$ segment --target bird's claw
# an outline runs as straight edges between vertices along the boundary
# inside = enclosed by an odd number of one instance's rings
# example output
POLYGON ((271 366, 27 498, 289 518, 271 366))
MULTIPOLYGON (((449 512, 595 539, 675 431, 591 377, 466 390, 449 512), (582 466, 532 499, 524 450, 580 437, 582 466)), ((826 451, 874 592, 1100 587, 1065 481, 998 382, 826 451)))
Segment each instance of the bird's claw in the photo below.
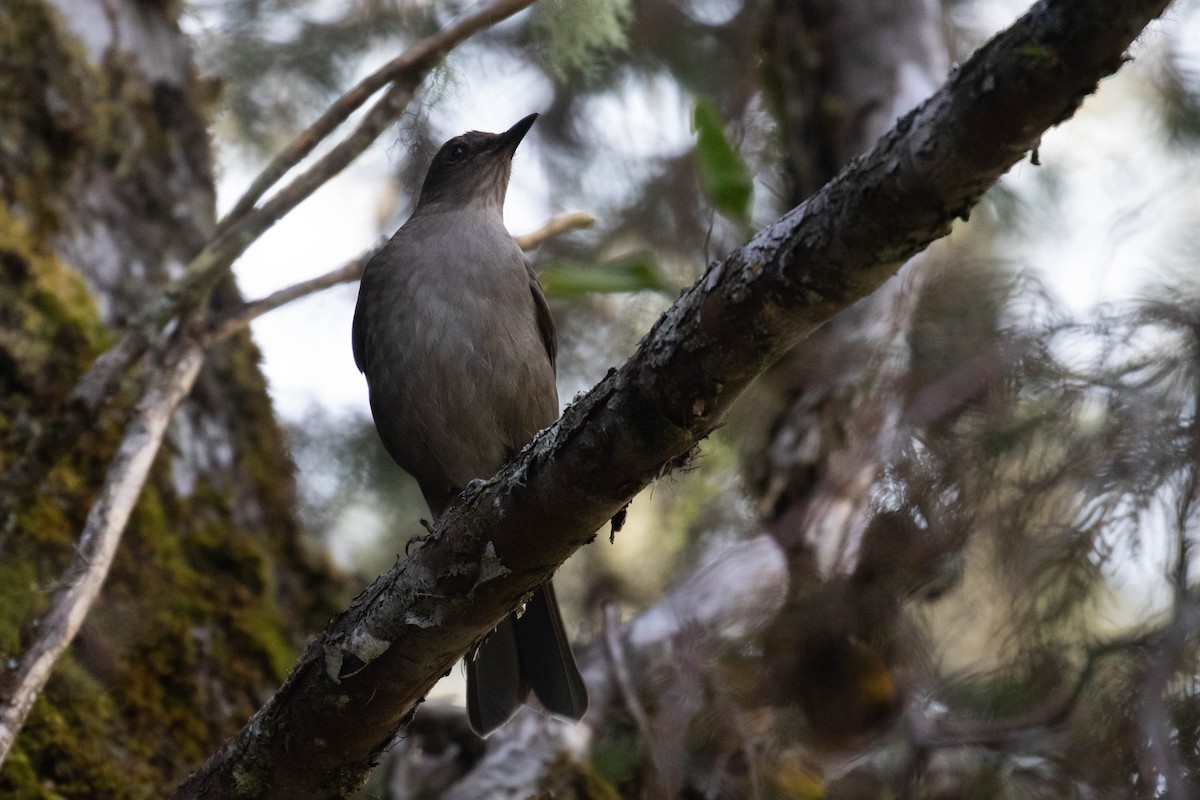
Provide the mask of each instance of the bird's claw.
POLYGON ((425 519, 421 519, 420 522, 427 532, 427 535, 421 535, 413 536, 405 543, 405 552, 406 558, 410 553, 411 549, 414 544, 422 545, 430 539, 433 535, 435 530, 432 524, 425 519))

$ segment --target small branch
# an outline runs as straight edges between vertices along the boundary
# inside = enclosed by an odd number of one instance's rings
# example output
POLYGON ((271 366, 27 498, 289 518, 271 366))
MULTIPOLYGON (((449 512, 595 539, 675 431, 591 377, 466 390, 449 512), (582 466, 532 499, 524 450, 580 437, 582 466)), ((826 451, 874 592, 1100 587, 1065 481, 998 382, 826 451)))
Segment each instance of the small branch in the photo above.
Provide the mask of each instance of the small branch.
POLYGON ((77 548, 69 577, 55 593, 48 614, 42 619, 35 638, 13 672, 6 678, 0 698, 0 764, 7 757, 29 712, 49 678, 55 662, 72 641, 100 591, 110 567, 125 526, 150 471, 172 413, 193 385, 203 360, 203 351, 196 342, 182 339, 171 348, 149 378, 147 389, 131 420, 119 449, 108 468, 104 485, 89 514, 77 548))
POLYGON ((620 639, 621 633, 620 613, 614 603, 606 603, 603 610, 603 636, 604 650, 611 672, 611 676, 626 709, 632 718, 650 753, 653 766, 657 774, 659 768, 659 758, 650 720, 638 697, 624 654, 620 639))
POLYGON ((595 218, 585 212, 573 212, 553 217, 540 228, 529 233, 514 238, 523 251, 527 252, 534 249, 548 239, 568 231, 590 227, 595 224, 595 218))
POLYGON ((420 82, 444 54, 482 28, 500 21, 532 4, 533 0, 497 0, 492 4, 427 38, 369 78, 336 102, 331 110, 298 137, 255 181, 235 209, 218 227, 218 232, 206 250, 191 263, 180 280, 165 293, 169 301, 177 295, 186 298, 206 291, 237 256, 274 224, 357 158, 406 108, 420 82), (367 112, 352 132, 261 206, 253 207, 253 203, 319 143, 316 134, 327 135, 376 90, 386 84, 384 72, 392 84, 384 94, 367 112), (214 256, 206 260, 203 255, 211 251, 214 256))
POLYGON ((215 320, 206 340, 210 345, 222 341, 247 328, 254 319, 296 300, 334 286, 359 280, 366 264, 383 246, 379 245, 341 266, 319 276, 278 290, 258 300, 248 302, 215 320))

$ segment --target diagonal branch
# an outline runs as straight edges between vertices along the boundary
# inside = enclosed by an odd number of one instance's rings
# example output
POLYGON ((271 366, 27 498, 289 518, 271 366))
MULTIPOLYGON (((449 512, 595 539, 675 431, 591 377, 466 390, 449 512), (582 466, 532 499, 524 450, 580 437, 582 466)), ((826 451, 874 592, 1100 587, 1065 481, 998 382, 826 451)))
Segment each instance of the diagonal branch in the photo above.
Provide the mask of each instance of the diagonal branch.
POLYGON ((48 680, 57 659, 72 642, 106 578, 127 521, 142 490, 172 414, 193 385, 203 360, 203 352, 197 341, 181 338, 171 347, 149 377, 147 390, 126 429, 124 438, 108 469, 103 487, 88 516, 68 578, 55 593, 50 610, 40 622, 34 639, 0 687, 0 763, 3 763, 33 705, 48 680))
POLYGON ((177 798, 342 796, 356 787, 431 686, 478 639, 579 547, 641 487, 686 458, 753 378, 815 327, 880 285, 904 261, 944 234, 1049 127, 1068 118, 1101 78, 1118 70, 1135 35, 1167 6, 1167 0, 1043 0, 964 63, 935 95, 906 117, 867 155, 854 161, 822 190, 712 267, 665 313, 631 359, 574 404, 496 477, 446 512, 435 536, 408 559, 390 569, 333 619, 301 657, 285 683, 245 727, 178 789, 177 798))

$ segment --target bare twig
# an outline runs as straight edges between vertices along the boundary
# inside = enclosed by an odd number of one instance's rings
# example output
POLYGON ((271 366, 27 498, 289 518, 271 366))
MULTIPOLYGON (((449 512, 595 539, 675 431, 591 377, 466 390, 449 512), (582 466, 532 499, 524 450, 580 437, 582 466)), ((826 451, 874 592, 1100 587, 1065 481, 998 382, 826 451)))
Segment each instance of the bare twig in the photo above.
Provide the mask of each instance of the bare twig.
POLYGON ((603 634, 604 650, 614 683, 625 706, 650 753, 652 763, 657 772, 659 762, 650 720, 638 697, 624 654, 623 646, 620 640, 621 632, 620 612, 614 603, 606 603, 603 610, 603 634))
POLYGON ((379 245, 367 251, 343 265, 319 276, 278 290, 258 300, 247 302, 215 321, 208 335, 209 343, 215 344, 248 327, 253 320, 273 310, 301 298, 340 284, 353 282, 359 279, 366 264, 383 246, 379 245))
POLYGON ((55 662, 72 641, 97 596, 106 577, 128 519, 142 489, 173 411, 187 394, 195 380, 203 360, 203 351, 196 341, 183 338, 171 347, 150 377, 146 392, 126 430, 124 439, 109 466, 104 485, 89 514, 75 554, 70 576, 55 593, 49 613, 40 621, 35 638, 5 682, 4 690, 0 693, 0 764, 6 758, 26 717, 49 678, 55 662))
POLYGON ((595 224, 595 219, 589 214, 582 212, 573 212, 553 217, 540 228, 530 233, 515 237, 517 242, 521 249, 527 252, 535 248, 548 239, 568 231, 590 227, 595 224))

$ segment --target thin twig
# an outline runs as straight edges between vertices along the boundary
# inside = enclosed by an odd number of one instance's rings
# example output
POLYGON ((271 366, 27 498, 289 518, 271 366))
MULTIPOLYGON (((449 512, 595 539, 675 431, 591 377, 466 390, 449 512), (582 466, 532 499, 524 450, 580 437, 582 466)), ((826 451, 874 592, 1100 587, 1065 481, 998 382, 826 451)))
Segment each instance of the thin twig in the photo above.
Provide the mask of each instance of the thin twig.
POLYGON ((515 237, 516 241, 523 251, 527 252, 534 249, 548 239, 568 231, 590 227, 595 224, 595 218, 585 212, 573 212, 553 217, 538 229, 530 233, 515 237))
POLYGON ((333 105, 339 110, 324 117, 297 138, 255 181, 235 210, 218 227, 218 233, 206 250, 222 256, 229 250, 230 258, 194 259, 175 286, 168 290, 168 298, 173 291, 186 297, 207 288, 252 242, 365 151, 404 110, 413 97, 417 86, 441 56, 482 28, 497 22, 532 4, 535 0, 499 0, 426 38, 406 52, 416 55, 396 59, 397 67, 389 71, 391 84, 383 95, 366 113, 352 132, 261 206, 248 207, 246 197, 252 203, 315 146, 315 132, 329 133, 372 94, 359 91, 362 84, 349 92, 345 107, 341 106, 345 96, 333 105))
POLYGON ((207 337, 208 344, 215 344, 247 328, 254 319, 296 300, 340 284, 353 282, 359 279, 366 264, 383 246, 379 245, 339 267, 314 278, 300 282, 276 291, 260 299, 248 302, 225 314, 214 323, 207 337))
POLYGON ((193 385, 203 360, 203 351, 198 341, 183 338, 171 347, 149 378, 146 391, 126 429, 124 439, 108 467, 103 489, 90 510, 68 578, 54 595, 49 613, 40 621, 35 638, 5 681, 4 691, 0 693, 0 764, 7 756, 31 708, 47 682, 56 661, 72 641, 95 600, 108 573, 128 519, 146 481, 172 413, 193 385))
POLYGON ((603 638, 605 651, 613 679, 627 710, 651 753, 655 751, 652 729, 648 716, 637 695, 620 641, 622 627, 619 617, 619 611, 614 603, 605 603, 603 611, 603 638))

